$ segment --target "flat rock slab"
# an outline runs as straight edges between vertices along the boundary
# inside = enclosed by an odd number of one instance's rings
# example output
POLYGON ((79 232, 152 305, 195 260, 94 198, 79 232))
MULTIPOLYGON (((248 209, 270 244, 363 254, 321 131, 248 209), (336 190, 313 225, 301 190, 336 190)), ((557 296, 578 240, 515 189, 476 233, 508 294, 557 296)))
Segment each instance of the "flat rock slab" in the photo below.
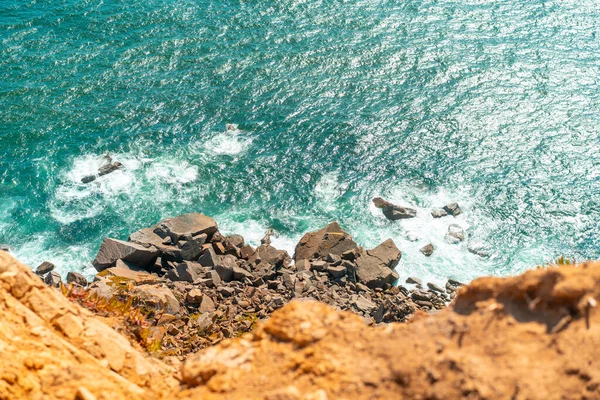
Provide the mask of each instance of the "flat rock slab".
POLYGON ((154 282, 160 279, 156 276, 148 273, 144 271, 138 269, 119 260, 118 260, 115 266, 102 271, 99 275, 105 277, 109 278, 109 282, 111 277, 116 277, 120 280, 130 280, 137 284, 154 282))
POLYGON ((111 267, 120 259, 133 264, 139 267, 144 268, 151 267, 158 255, 158 250, 152 247, 147 248, 139 244, 119 240, 111 238, 105 238, 102 243, 99 251, 92 263, 95 268, 99 272, 111 267))
POLYGON ((170 236, 174 242, 187 235, 196 236, 196 235, 205 234, 210 237, 219 230, 216 221, 212 218, 200 213, 190 213, 163 220, 153 227, 153 231, 157 234, 162 237, 170 236))
POLYGON ((385 217, 392 221, 402 219, 414 218, 417 214, 416 210, 408 207, 404 207, 393 204, 379 197, 377 197, 372 200, 374 204, 377 208, 381 209, 385 217))

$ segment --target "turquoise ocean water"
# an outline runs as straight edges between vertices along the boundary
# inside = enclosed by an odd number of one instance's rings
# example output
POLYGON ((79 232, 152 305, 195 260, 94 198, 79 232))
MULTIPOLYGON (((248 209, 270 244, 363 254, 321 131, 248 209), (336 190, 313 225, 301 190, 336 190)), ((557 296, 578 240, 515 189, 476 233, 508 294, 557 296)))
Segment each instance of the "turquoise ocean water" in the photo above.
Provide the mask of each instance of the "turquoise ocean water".
POLYGON ((404 253, 398 272, 440 282, 448 276, 466 280, 485 274, 508 275, 562 256, 583 259, 600 259, 600 9, 596 0, 436 0, 277 1, 131 0, 1 0, 0 5, 0 242, 11 246, 18 258, 34 267, 43 260, 54 261, 62 275, 72 269, 92 274, 89 264, 104 236, 123 237, 164 217, 197 210, 215 217, 224 232, 238 232, 255 244, 269 226, 280 232, 273 244, 291 251, 302 233, 336 219, 365 247, 392 237, 404 253), (369 201, 376 195, 419 209, 419 218, 391 223, 369 201), (107 151, 126 168, 86 185, 79 179, 98 169, 107 151), (428 209, 456 200, 465 212, 458 218, 431 219, 428 209), (461 245, 445 244, 443 237, 450 222, 467 228, 468 241, 461 245), (427 259, 417 250, 431 240, 438 249, 427 259), (467 251, 468 246, 490 252, 484 259, 467 251), (226 131, 225 124, 236 124, 238 129, 226 131))

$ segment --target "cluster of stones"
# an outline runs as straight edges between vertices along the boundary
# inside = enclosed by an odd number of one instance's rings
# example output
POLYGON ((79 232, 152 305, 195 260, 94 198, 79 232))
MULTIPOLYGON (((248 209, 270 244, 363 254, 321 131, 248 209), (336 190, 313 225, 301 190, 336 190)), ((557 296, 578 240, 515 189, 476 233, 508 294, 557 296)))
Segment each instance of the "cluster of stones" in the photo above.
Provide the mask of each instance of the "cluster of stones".
MULTIPOLYGON (((240 235, 222 236, 214 219, 201 214, 192 213, 165 220, 152 227, 142 229, 130 235, 128 241, 105 238, 93 263, 98 272, 89 289, 94 295, 110 299, 116 296, 134 296, 138 305, 150 312, 151 338, 161 342, 163 354, 180 356, 231 337, 250 331, 256 323, 293 299, 309 298, 324 302, 341 310, 351 311, 363 317, 370 323, 404 321, 418 310, 429 311, 444 308, 458 287, 450 282, 445 290, 430 283, 425 289, 417 278, 409 282, 415 285, 412 290, 396 285, 399 276, 394 270, 402 254, 390 238, 371 250, 361 249, 335 221, 320 230, 305 234, 297 245, 292 259, 287 252, 271 246, 268 234, 257 248, 250 247, 240 235)), ((72 279, 77 285, 86 283, 72 279)))
MULTIPOLYGON (((375 206, 380 209, 386 218, 393 221, 404 219, 413 218, 417 216, 417 210, 407 207, 399 206, 391 203, 379 197, 377 197, 372 200, 375 206)), ((455 217, 461 214, 462 211, 457 203, 451 203, 440 208, 435 208, 430 211, 433 218, 440 218, 451 215, 455 217)), ((457 244, 465 240, 465 232, 458 224, 450 224, 444 238, 446 242, 453 244, 457 244)), ((421 253, 428 257, 432 255, 435 249, 431 242, 420 249, 421 253)), ((470 251, 483 257, 487 255, 480 252, 474 251, 469 248, 470 251)))

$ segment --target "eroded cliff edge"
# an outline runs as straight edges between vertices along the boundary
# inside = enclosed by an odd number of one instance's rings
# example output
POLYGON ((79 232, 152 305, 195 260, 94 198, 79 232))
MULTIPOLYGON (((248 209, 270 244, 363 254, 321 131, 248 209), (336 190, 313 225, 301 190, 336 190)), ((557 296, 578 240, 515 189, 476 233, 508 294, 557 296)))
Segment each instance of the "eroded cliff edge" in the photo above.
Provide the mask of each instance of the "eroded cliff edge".
POLYGON ((0 252, 0 305, 3 317, 0 324, 0 346, 3 356, 0 362, 0 398, 112 399, 125 398, 335 399, 346 398, 446 398, 505 399, 599 398, 600 317, 597 306, 600 290, 600 262, 534 270, 513 278, 481 278, 460 290, 456 299, 449 307, 433 315, 418 312, 408 324, 395 323, 376 327, 367 327, 362 319, 350 313, 336 311, 321 303, 294 301, 277 311, 254 331, 240 338, 228 340, 188 357, 180 370, 169 367, 137 350, 130 342, 88 311, 69 301, 56 290, 46 286, 25 266, 12 259, 7 253, 0 252))

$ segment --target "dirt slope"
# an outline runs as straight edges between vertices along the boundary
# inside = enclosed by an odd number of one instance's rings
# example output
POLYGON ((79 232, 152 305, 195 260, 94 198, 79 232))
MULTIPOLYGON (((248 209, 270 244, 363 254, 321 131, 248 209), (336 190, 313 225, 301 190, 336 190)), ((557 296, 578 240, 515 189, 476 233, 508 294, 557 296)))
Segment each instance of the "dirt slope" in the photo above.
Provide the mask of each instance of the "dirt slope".
POLYGON ((409 324, 392 324, 371 328, 354 314, 338 312, 321 303, 295 301, 278 311, 255 331, 240 339, 228 340, 189 357, 181 370, 182 382, 176 380, 180 373, 140 353, 124 338, 87 311, 65 299, 58 291, 48 288, 26 267, 0 251, 0 399, 161 399, 258 399, 281 400, 306 399, 365 399, 394 398, 429 399, 600 399, 600 316, 596 302, 600 297, 600 263, 568 267, 535 270, 514 278, 483 278, 462 289, 452 306, 431 316, 419 313, 409 324))
POLYGON ((433 316, 419 318, 408 324, 393 324, 373 329, 365 327, 355 315, 335 312, 320 303, 293 303, 278 312, 251 337, 219 345, 188 359, 183 370, 184 379, 190 388, 180 393, 179 398, 193 398, 200 395, 204 398, 328 399, 387 398, 435 399, 600 399, 600 315, 594 301, 600 297, 600 264, 587 264, 578 268, 566 267, 531 271, 515 279, 483 278, 462 289, 454 306, 433 316))

